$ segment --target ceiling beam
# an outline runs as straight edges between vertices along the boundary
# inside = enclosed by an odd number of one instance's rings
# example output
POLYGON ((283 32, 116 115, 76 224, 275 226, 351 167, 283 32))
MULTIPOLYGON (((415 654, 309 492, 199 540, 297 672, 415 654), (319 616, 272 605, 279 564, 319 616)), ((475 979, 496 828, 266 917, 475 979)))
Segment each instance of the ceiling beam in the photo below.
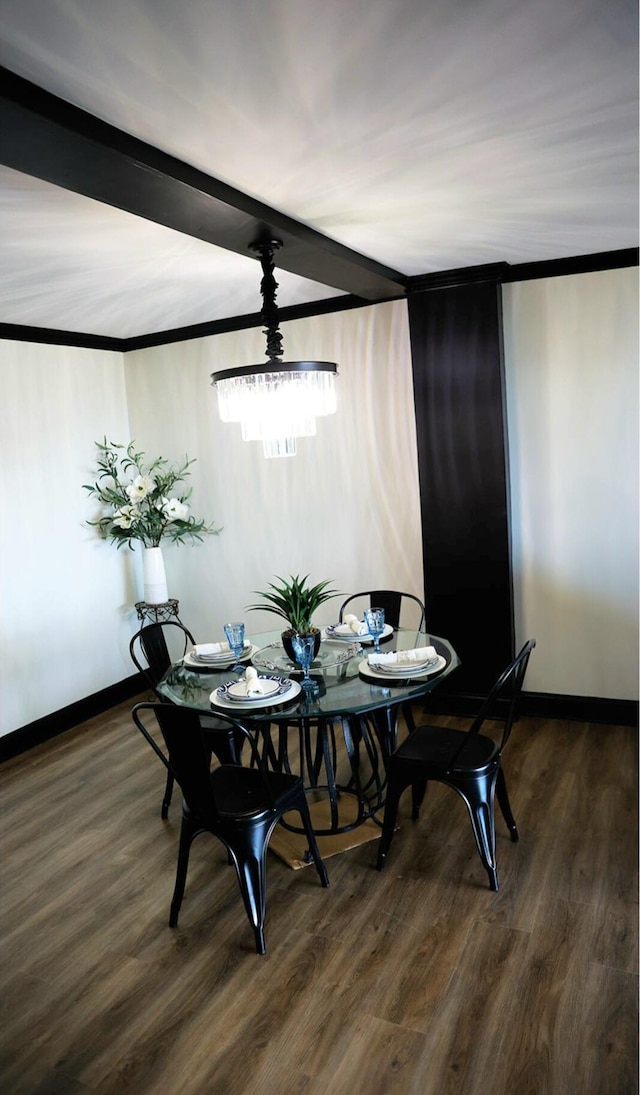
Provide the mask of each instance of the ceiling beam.
POLYGON ((11 168, 250 258, 250 245, 262 238, 278 238, 284 244, 278 254, 278 267, 369 301, 404 296, 406 279, 400 273, 362 255, 232 187, 89 114, 0 66, 0 162, 11 168))

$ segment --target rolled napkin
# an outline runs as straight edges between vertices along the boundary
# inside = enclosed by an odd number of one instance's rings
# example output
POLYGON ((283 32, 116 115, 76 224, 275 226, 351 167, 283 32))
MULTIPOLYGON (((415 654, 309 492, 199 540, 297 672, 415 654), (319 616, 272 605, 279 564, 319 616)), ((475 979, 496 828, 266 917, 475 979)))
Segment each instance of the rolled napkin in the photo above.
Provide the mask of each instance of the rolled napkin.
POLYGON ((262 683, 255 668, 250 665, 246 670, 244 678, 247 696, 252 696, 261 695, 263 692, 263 688, 262 683))
POLYGON ((372 666, 395 666, 399 667, 406 666, 414 666, 423 664, 437 658, 437 650, 432 646, 429 646, 407 650, 403 650, 395 652, 377 654, 373 653, 368 655, 368 663, 372 666))
POLYGON ((357 616, 352 614, 346 614, 343 622, 355 635, 364 635, 368 634, 368 628, 365 622, 359 620, 357 616))
POLYGON ((198 644, 194 646, 192 652, 195 657, 200 658, 207 658, 224 654, 232 654, 228 642, 222 641, 212 643, 198 644))

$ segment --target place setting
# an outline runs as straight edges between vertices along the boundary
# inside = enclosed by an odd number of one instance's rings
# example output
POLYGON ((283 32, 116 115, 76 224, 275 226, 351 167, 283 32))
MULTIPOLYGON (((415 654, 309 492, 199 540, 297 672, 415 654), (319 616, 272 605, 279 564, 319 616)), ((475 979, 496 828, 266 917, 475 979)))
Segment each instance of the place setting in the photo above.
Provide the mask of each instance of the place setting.
POLYGON ((245 624, 238 622, 224 624, 225 640, 202 644, 196 644, 184 654, 183 665, 192 670, 209 671, 217 671, 227 669, 243 671, 244 667, 243 663, 247 663, 258 648, 245 638, 245 624))
POLYGON ((446 665, 446 659, 438 653, 433 645, 387 653, 373 652, 359 664, 359 672, 367 677, 383 681, 387 684, 403 684, 408 680, 420 680, 440 672, 446 665))
MULTIPOLYGON (((316 699, 320 693, 320 687, 310 674, 310 668, 314 658, 316 637, 313 633, 302 635, 296 634, 292 636, 292 645, 296 661, 302 671, 302 678, 300 682, 277 674, 259 675, 258 671, 252 664, 244 670, 242 665, 235 666, 244 673, 239 680, 228 682, 214 690, 210 695, 210 700, 213 705, 230 709, 237 705, 247 708, 264 707, 287 703, 303 693, 307 702, 316 699)), ((239 635, 234 635, 230 641, 240 642, 239 635)), ((234 625, 240 629, 244 632, 243 625, 234 625)))
POLYGON ((362 644, 374 643, 374 649, 378 649, 379 642, 388 638, 394 633, 391 625, 385 623, 384 609, 373 607, 364 611, 364 619, 360 620, 355 614, 346 614, 342 622, 325 628, 326 639, 355 642, 362 644))
POLYGON ((291 679, 274 674, 261 676, 253 666, 248 666, 242 677, 237 680, 227 682, 212 691, 209 698, 212 705, 231 710, 242 708, 260 708, 284 704, 296 698, 302 690, 301 684, 291 679))

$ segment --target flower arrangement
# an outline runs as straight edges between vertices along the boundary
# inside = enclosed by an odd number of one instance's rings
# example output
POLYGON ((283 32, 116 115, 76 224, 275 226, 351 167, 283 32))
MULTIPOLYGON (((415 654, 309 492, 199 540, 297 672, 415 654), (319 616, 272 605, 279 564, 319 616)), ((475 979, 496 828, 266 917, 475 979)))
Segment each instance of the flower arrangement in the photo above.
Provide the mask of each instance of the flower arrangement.
POLYGON ((144 453, 135 451, 135 441, 126 446, 107 441, 106 436, 102 443, 98 442, 97 481, 93 484, 85 484, 83 488, 109 511, 96 520, 87 521, 89 525, 97 528, 102 536, 116 543, 119 549, 124 543, 133 548, 133 541, 138 540, 146 547, 158 547, 163 537, 178 543, 184 543, 186 539, 202 541, 205 534, 217 534, 220 530, 190 515, 188 500, 192 490, 176 490, 176 485, 183 482, 190 473, 188 469, 195 462, 186 458, 182 465, 170 465, 165 458, 159 457, 145 467, 144 453))

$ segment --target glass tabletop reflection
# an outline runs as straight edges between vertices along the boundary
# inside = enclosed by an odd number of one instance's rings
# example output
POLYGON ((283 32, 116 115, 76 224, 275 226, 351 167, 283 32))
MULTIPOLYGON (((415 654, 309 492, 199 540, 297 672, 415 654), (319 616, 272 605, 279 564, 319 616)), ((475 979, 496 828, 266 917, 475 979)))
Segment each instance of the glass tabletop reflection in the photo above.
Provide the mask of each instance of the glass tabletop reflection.
MULTIPOLYGON (((373 647, 358 640, 342 640, 323 636, 318 654, 311 667, 311 675, 317 689, 313 697, 307 696, 303 690, 291 689, 291 698, 280 697, 282 702, 256 705, 250 701, 234 705, 238 718, 273 721, 312 716, 328 718, 359 714, 404 703, 430 692, 459 665, 459 658, 448 640, 429 633, 398 629, 381 641, 381 651, 387 652, 433 646, 444 664, 436 672, 410 678, 377 679, 368 671, 366 659, 373 647)), ((174 703, 211 712, 216 710, 216 690, 240 677, 228 668, 217 670, 210 667, 194 668, 181 662, 171 666, 157 687, 161 695, 174 703)), ((279 630, 247 635, 255 648, 250 661, 261 675, 276 674, 299 683, 303 677, 299 667, 289 660, 282 646, 279 630)))

